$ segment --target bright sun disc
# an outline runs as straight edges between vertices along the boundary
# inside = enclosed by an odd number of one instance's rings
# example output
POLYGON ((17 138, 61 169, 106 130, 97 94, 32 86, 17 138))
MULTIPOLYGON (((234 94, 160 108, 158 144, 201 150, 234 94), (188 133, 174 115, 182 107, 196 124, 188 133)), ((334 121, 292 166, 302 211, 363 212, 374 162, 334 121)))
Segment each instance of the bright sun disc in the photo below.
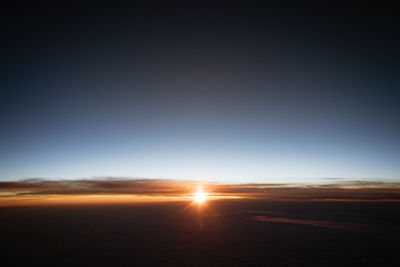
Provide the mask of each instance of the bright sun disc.
POLYGON ((201 187, 200 187, 196 193, 194 195, 194 201, 198 203, 202 203, 206 200, 207 196, 206 193, 204 193, 201 187))

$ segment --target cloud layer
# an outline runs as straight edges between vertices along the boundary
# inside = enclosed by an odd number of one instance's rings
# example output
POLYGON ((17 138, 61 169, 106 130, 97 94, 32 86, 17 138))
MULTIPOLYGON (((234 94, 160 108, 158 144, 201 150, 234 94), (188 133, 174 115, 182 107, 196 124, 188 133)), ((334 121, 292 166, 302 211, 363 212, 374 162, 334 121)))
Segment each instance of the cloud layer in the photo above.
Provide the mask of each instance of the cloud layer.
POLYGON ((26 201, 39 199, 50 202, 55 199, 62 199, 66 200, 78 197, 101 197, 110 201, 120 198, 125 199, 136 197, 143 199, 146 197, 156 199, 167 198, 178 200, 193 193, 200 183, 212 196, 223 197, 262 198, 274 201, 289 201, 293 200, 304 201, 400 201, 400 183, 370 182, 361 181, 341 182, 318 185, 292 184, 229 184, 207 183, 195 181, 178 181, 172 180, 150 179, 107 178, 103 179, 61 180, 51 180, 33 179, 9 182, 0 182, 0 204, 9 205, 22 200, 26 201))

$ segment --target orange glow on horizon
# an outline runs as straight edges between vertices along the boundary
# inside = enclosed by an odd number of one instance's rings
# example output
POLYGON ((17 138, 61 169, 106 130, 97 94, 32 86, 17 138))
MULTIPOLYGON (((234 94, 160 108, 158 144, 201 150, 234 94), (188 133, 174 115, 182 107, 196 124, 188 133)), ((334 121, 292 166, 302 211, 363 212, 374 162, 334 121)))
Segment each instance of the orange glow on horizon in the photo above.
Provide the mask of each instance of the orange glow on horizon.
POLYGON ((0 183, 0 207, 45 205, 116 204, 152 203, 163 202, 185 202, 203 209, 211 205, 213 201, 228 200, 252 200, 290 202, 294 201, 301 202, 400 202, 400 184, 376 184, 374 188, 369 184, 354 188, 339 184, 331 187, 315 186, 308 187, 301 185, 236 184, 232 185, 194 181, 181 182, 158 180, 106 180, 58 181, 24 181, 0 183))

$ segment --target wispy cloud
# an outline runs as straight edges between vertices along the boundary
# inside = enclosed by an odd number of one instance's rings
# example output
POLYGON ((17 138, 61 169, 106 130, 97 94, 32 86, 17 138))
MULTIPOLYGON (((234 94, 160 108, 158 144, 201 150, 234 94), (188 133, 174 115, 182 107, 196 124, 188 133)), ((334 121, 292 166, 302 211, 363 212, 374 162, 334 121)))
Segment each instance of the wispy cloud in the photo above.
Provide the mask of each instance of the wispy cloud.
POLYGON ((315 227, 335 229, 339 230, 358 231, 364 231, 368 229, 368 226, 361 224, 350 223, 330 221, 309 220, 299 219, 295 219, 280 217, 255 216, 252 216, 253 220, 265 222, 276 223, 294 224, 301 225, 305 225, 315 227))

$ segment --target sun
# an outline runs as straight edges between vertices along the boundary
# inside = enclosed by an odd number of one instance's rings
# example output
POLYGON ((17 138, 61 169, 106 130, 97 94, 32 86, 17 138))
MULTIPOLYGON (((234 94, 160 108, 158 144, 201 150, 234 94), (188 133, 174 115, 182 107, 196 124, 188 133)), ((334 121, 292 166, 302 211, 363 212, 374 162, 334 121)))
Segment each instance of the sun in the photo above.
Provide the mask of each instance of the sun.
POLYGON ((194 193, 194 202, 198 203, 199 204, 203 203, 205 202, 207 198, 207 194, 203 191, 202 187, 199 187, 197 191, 197 192, 194 193))

